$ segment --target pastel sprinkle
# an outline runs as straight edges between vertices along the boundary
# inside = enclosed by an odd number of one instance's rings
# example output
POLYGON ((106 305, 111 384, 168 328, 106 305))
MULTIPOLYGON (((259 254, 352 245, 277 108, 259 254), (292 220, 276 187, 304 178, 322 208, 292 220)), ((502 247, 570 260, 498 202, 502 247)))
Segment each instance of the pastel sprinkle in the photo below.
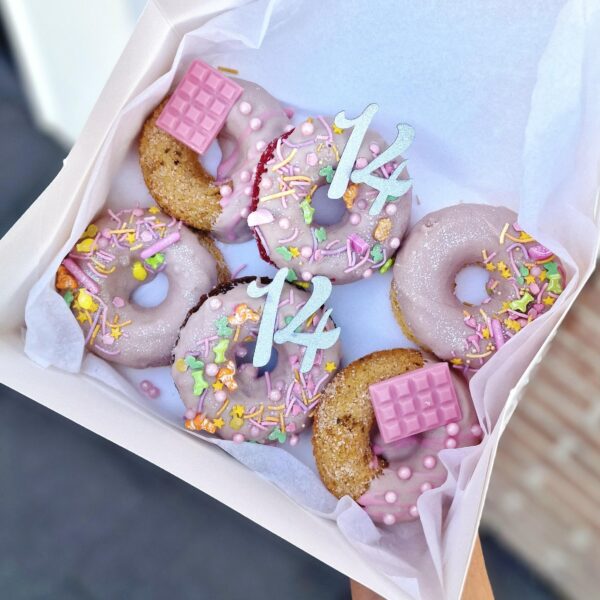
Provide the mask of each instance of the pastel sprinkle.
POLYGON ((275 250, 277 253, 281 255, 284 259, 288 261, 292 259, 292 255, 288 248, 283 246, 278 246, 275 250))
POLYGON ((180 358, 175 361, 175 368, 180 372, 185 372, 187 369, 187 365, 184 359, 180 358))
POLYGON ((220 337, 230 337, 233 333, 233 329, 229 326, 229 322, 227 316, 222 316, 214 322, 217 328, 217 332, 220 337))
POLYGON ((132 266, 132 274, 135 279, 139 281, 143 281, 147 278, 148 274, 143 265, 140 261, 136 261, 132 266))
POLYGON ((153 270, 156 270, 160 265, 164 263, 165 259, 165 258, 164 254, 160 253, 158 253, 144 260, 153 270))
POLYGON ((165 249, 180 240, 180 235, 179 231, 175 231, 161 239, 154 244, 149 247, 145 249, 139 254, 142 259, 147 259, 165 249))
POLYGON ((192 371, 192 376, 194 380, 194 386, 193 391, 194 395, 201 395, 209 386, 208 382, 204 378, 204 372, 201 368, 200 370, 192 371))
POLYGON ((310 201, 307 196, 299 205, 302 211, 304 220, 307 225, 310 225, 312 222, 315 209, 311 206, 310 201))
POLYGON ((327 233, 324 227, 320 227, 316 229, 315 230, 315 236, 316 240, 320 243, 326 241, 327 237, 327 233))
POLYGON ((225 362, 226 358, 225 357, 225 353, 229 346, 229 339, 223 338, 213 347, 213 351, 215 356, 214 362, 218 364, 225 362))
POLYGON ((203 369, 204 367, 204 362, 197 359, 193 356, 191 355, 187 355, 184 360, 185 365, 186 365, 191 369, 203 369))
POLYGON ((380 273, 383 274, 387 272, 392 266, 393 264, 393 259, 391 258, 389 258, 379 270, 380 273))

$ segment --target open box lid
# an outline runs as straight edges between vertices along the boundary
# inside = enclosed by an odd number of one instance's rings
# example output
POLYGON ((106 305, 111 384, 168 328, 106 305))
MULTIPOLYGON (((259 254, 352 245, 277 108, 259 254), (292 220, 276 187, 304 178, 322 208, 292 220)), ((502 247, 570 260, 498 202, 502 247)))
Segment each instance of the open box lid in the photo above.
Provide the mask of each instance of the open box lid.
MULTIPOLYGON (((183 431, 170 427, 125 400, 121 394, 87 377, 39 367, 25 356, 22 341, 23 315, 27 293, 46 266, 44 257, 56 255, 75 219, 90 172, 112 123, 125 104, 169 68, 182 35, 202 24, 206 17, 247 2, 209 0, 200 4, 191 0, 154 0, 149 3, 78 140, 58 176, 0 243, 0 266, 6 283, 0 296, 0 380, 29 397, 161 467, 319 559, 388 598, 407 598, 392 581, 378 571, 351 546, 334 523, 307 512, 271 484, 212 446, 199 443, 183 431), (185 452, 186 461, 179 460, 185 452)), ((469 514, 460 525, 470 535, 465 535, 449 569, 464 581, 483 505, 484 492, 477 514, 469 514)), ((476 474, 485 493, 498 439, 510 413, 506 410, 487 447, 486 467, 476 474)), ((511 411, 516 404, 518 392, 527 378, 533 362, 508 400, 511 411)), ((535 356, 539 361, 546 342, 535 356)))

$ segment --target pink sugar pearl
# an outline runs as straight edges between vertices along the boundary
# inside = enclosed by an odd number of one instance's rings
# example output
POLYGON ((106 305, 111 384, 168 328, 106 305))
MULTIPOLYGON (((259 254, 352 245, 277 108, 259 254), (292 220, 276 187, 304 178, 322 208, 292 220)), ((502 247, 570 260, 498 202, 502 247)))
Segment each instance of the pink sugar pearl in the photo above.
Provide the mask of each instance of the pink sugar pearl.
POLYGON ((299 440, 299 436, 296 434, 294 434, 290 437, 289 442, 291 446, 296 446, 299 440))
POLYGON ((392 513, 388 513, 384 515, 383 520, 384 524, 389 525, 394 525, 396 522, 396 518, 392 513))
POLYGON ((363 210, 367 208, 367 204, 366 200, 362 199, 360 199, 357 203, 357 207, 361 210, 363 210))
POLYGON ((278 221, 278 223, 281 228, 285 230, 289 229, 290 225, 290 222, 288 218, 284 217, 278 221))
POLYGON ((231 195, 233 190, 231 186, 226 184, 220 187, 220 193, 222 197, 227 197, 231 195))
POLYGON ((241 443, 245 441, 245 439, 244 435, 240 433, 235 433, 237 434, 234 434, 232 439, 234 443, 241 443))
POLYGON ((394 238, 391 238, 389 243, 391 248, 395 249, 399 247, 400 245, 400 239, 396 237, 392 237, 394 238))
POLYGON ((426 456, 423 460, 423 466, 428 469, 432 469, 436 466, 437 462, 437 460, 435 456, 429 455, 430 456, 426 456))
POLYGON ((399 469, 397 473, 399 478, 402 480, 407 480, 411 478, 412 474, 412 470, 408 467, 404 466, 399 469))
POLYGON ((397 494, 393 491, 387 491, 384 496, 385 502, 389 504, 394 504, 397 500, 397 494))
POLYGON ((300 251, 302 256, 305 258, 310 258, 312 255, 312 248, 309 246, 303 246, 300 251))
POLYGON ((246 219, 248 217, 249 213, 249 209, 246 207, 242 209, 239 214, 242 219, 246 219))
POLYGON ((452 436, 456 436, 459 432, 459 425, 456 423, 450 423, 446 425, 446 431, 448 435, 452 436))
POLYGON ((363 272, 362 277, 366 279, 372 276, 373 274, 373 270, 369 268, 363 272))
POLYGON ((256 149, 261 152, 266 148, 266 142, 263 140, 259 140, 256 144, 256 149))
POLYGON ((217 390, 214 395, 216 400, 219 402, 224 402, 226 398, 226 393, 222 390, 217 390))
POLYGON ((216 298, 211 298, 209 302, 210 309, 217 310, 222 306, 222 303, 220 299, 216 298))
POLYGON ((250 181, 251 175, 250 171, 246 170, 243 170, 240 174, 240 180, 245 183, 250 181))
POLYGON ((473 425, 470 430, 472 435, 477 437, 481 437, 483 434, 483 432, 480 426, 478 425, 473 425))
POLYGON ((361 216, 357 213, 352 213, 350 216, 350 223, 355 226, 359 224, 361 221, 361 216))
POLYGON ((280 391, 273 388, 269 394, 269 399, 274 402, 278 402, 281 398, 282 396, 280 391))
POLYGON ((254 131, 255 131, 259 130, 262 126, 262 121, 260 118, 256 117, 250 120, 250 128, 254 131))
POLYGON ((313 123, 307 121, 302 124, 301 128, 301 132, 304 136, 308 136, 313 134, 314 132, 314 127, 313 123))
POLYGON ((265 191, 271 189, 272 185, 273 185, 271 179, 267 178, 261 182, 261 186, 265 191))
POLYGON ((312 273, 308 272, 309 271, 306 271, 302 272, 302 279, 305 281, 309 281, 311 280, 313 276, 312 273))
POLYGON ((252 106, 249 102, 245 101, 242 101, 239 105, 239 109, 242 114, 245 115, 249 115, 252 110, 252 106))
POLYGON ((254 426, 252 426, 250 430, 250 434, 252 437, 256 437, 259 435, 260 431, 258 427, 254 426))
POLYGON ((448 449, 453 449, 457 447, 457 442, 455 438, 454 437, 450 437, 446 439, 445 443, 445 447, 448 449))
POLYGON ((206 375, 213 377, 217 375, 219 368, 215 363, 210 363, 206 366, 205 371, 206 375))
POLYGON ((387 204, 385 211, 388 216, 392 216, 396 214, 397 210, 397 208, 395 204, 387 204))
POLYGON ((418 517, 419 515, 418 509, 416 505, 412 505, 409 509, 409 514, 414 517, 418 517))
POLYGON ((424 482, 420 487, 420 491, 423 493, 432 489, 432 484, 429 482, 424 482))

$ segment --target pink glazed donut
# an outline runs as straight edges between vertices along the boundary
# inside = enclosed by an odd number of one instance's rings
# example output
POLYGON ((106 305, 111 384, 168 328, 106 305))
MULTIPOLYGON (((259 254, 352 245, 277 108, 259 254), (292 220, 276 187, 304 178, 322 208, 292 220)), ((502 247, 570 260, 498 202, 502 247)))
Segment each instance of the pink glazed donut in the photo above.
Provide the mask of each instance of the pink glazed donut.
MULTIPOLYGON (((199 306, 189 317, 182 329, 174 351, 172 373, 175 384, 186 407, 185 426, 190 430, 216 433, 219 437, 237 442, 249 441, 260 442, 269 441, 283 443, 287 440, 293 445, 297 442, 297 437, 307 426, 319 401, 322 388, 333 376, 338 367, 340 359, 340 340, 326 350, 318 350, 312 370, 304 374, 300 373, 301 347, 291 342, 272 346, 277 352, 277 362, 270 371, 268 364, 263 373, 252 364, 253 349, 261 322, 266 297, 254 298, 248 294, 249 283, 256 281, 265 285, 269 283, 268 279, 241 278, 218 287, 202 299, 199 306)), ((294 285, 285 284, 276 316, 277 327, 284 327, 306 302, 310 295, 294 285)), ((319 308, 303 327, 303 331, 312 332, 323 312, 319 308)), ((329 329, 334 325, 330 319, 324 329, 329 329)))
MULTIPOLYGON (((336 128, 331 117, 309 119, 270 145, 261 158, 255 182, 252 210, 247 222, 253 229, 262 257, 276 266, 292 268, 298 280, 309 281, 316 275, 325 275, 335 284, 349 283, 389 269, 409 222, 411 209, 411 190, 399 198, 390 197, 378 215, 369 215, 369 209, 378 194, 377 190, 365 184, 350 183, 343 197, 346 209, 339 223, 326 226, 320 225, 312 203, 313 195, 317 189, 330 183, 341 156, 350 137, 351 131, 336 128)), ((359 149, 356 167, 361 169, 388 146, 379 135, 369 129, 359 149)), ((383 165, 380 177, 388 177, 396 167, 396 162, 383 165)), ((400 177, 407 180, 408 176, 405 170, 400 177)))
POLYGON ((229 275, 220 252, 207 235, 194 233, 179 222, 165 215, 156 206, 148 209, 136 208, 114 212, 109 210, 90 225, 58 269, 55 285, 67 302, 84 332, 86 345, 92 352, 109 361, 136 368, 168 365, 181 325, 187 314, 197 303, 200 297, 220 282, 228 280, 229 275), (167 296, 161 304, 151 307, 141 307, 130 298, 136 289, 154 279, 160 273, 167 275, 169 286, 167 296))
POLYGON ((368 386, 431 365, 418 350, 394 349, 374 353, 355 361, 339 372, 325 390, 315 418, 313 433, 313 451, 321 478, 327 488, 338 498, 349 495, 362 505, 375 522, 387 525, 418 519, 417 501, 421 494, 444 484, 448 473, 437 455, 443 450, 475 445, 481 441, 482 432, 464 379, 453 373, 450 375, 460 407, 461 417, 441 427, 410 436, 390 444, 384 444, 378 429, 368 386))
POLYGON ((275 98, 257 84, 236 78, 235 83, 244 90, 229 112, 217 137, 217 141, 222 153, 222 158, 217 170, 216 181, 203 167, 196 152, 158 127, 157 122, 169 100, 164 100, 147 120, 143 128, 139 146, 140 164, 146 184, 152 196, 164 211, 194 228, 210 232, 223 242, 242 242, 252 237, 246 221, 251 201, 254 172, 260 157, 270 142, 292 127, 288 114, 275 98))
POLYGON ((517 223, 517 215, 509 208, 470 204, 460 204, 427 214, 410 232, 395 260, 391 297, 394 313, 405 334, 416 343, 469 375, 476 371, 504 344, 529 323, 550 309, 564 289, 566 278, 560 259, 521 229, 517 223), (489 296, 478 306, 464 304, 454 294, 456 275, 466 266, 475 264, 485 267, 490 274, 485 288, 489 296))

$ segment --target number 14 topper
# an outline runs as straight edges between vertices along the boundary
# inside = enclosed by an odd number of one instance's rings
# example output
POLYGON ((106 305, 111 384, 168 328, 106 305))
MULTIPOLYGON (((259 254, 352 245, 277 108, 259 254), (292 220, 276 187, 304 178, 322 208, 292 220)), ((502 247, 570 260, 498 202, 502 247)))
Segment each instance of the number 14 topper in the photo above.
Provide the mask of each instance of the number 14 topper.
POLYGON ((277 319, 277 313, 284 284, 289 272, 289 268, 282 268, 278 272, 271 283, 260 288, 255 281, 251 282, 247 290, 248 295, 253 298, 266 297, 253 358, 253 367, 263 367, 269 362, 273 343, 282 344, 289 342, 305 347, 305 351, 300 368, 300 372, 305 373, 311 369, 314 363, 317 351, 329 348, 336 343, 341 332, 339 327, 325 331, 326 325, 333 309, 326 309, 315 328, 314 332, 301 332, 297 330, 311 318, 317 310, 321 308, 330 296, 332 289, 331 281, 327 277, 317 276, 312 279, 313 290, 308 300, 291 320, 287 323, 285 327, 276 331, 277 319))
POLYGON ((386 179, 373 174, 406 151, 414 139, 414 129, 408 124, 397 124, 397 136, 392 144, 363 168, 353 170, 360 148, 367 130, 379 107, 374 103, 368 105, 360 115, 353 119, 347 118, 343 110, 336 115, 334 122, 335 126, 343 129, 352 128, 352 132, 341 156, 328 191, 328 197, 334 199, 342 197, 350 181, 357 184, 365 184, 379 191, 378 195, 369 209, 369 214, 373 216, 380 213, 388 197, 399 197, 406 193, 412 186, 412 179, 398 179, 406 167, 407 161, 402 161, 386 179))

